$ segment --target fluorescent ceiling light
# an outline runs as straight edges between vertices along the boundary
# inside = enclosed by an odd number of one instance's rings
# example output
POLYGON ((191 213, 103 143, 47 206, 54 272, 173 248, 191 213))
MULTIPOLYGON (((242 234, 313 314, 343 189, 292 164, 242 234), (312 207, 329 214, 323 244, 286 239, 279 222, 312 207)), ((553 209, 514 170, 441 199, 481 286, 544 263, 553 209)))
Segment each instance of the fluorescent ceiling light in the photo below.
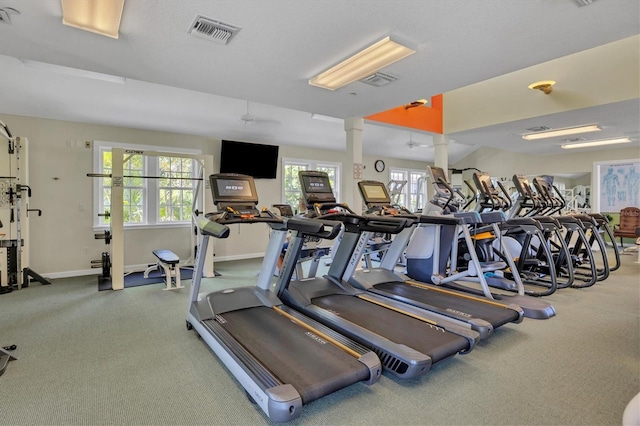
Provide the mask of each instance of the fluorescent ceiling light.
POLYGON ((624 138, 619 138, 599 140, 589 141, 577 143, 565 144, 561 145, 561 148, 566 149, 581 148, 597 146, 616 144, 628 143, 632 141, 627 137, 622 137, 624 138))
POLYGON ((63 24, 80 29, 92 32, 117 39, 123 10, 124 0, 61 0, 63 15, 63 24))
POLYGON ((582 133, 597 131, 601 130, 596 124, 582 126, 549 130, 540 132, 530 133, 522 135, 522 138, 526 140, 534 140, 555 137, 564 136, 582 133))
POLYGON ((374 73, 380 69, 416 52, 414 50, 406 47, 393 40, 388 36, 333 67, 313 78, 309 80, 309 84, 315 86, 331 90, 335 90, 348 84, 366 77, 374 73))
POLYGON ((75 76, 116 83, 123 84, 127 81, 125 77, 117 76, 95 72, 79 69, 62 66, 30 60, 20 60, 24 65, 29 68, 37 69, 75 76))

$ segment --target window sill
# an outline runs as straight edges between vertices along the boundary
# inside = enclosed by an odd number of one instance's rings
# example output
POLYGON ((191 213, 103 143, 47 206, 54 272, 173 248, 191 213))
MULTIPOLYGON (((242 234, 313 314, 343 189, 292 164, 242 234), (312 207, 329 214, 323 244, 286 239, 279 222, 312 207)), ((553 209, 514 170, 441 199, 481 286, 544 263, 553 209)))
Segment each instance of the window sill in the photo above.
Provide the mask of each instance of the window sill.
MULTIPOLYGON (((124 231, 135 230, 160 229, 188 228, 192 226, 191 222, 174 222, 176 223, 156 224, 124 224, 124 231)), ((93 232, 100 232, 111 229, 109 225, 102 225, 98 226, 94 225, 93 228, 93 232)))

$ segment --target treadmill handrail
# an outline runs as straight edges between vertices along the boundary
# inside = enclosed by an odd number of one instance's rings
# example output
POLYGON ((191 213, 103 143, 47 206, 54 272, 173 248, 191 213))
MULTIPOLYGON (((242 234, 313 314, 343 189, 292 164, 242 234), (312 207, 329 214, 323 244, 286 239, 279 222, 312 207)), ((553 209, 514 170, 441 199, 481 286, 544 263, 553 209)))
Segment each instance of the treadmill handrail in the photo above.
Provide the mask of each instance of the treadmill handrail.
POLYGON ((227 226, 219 223, 208 218, 198 217, 197 220, 197 225, 203 235, 207 235, 212 236, 216 238, 222 239, 228 237, 230 233, 230 228, 227 226))
POLYGON ((338 207, 349 213, 356 214, 346 203, 334 202, 328 202, 324 203, 316 203, 313 205, 316 216, 319 217, 329 214, 328 210, 338 207))
POLYGON ((397 216, 387 216, 383 217, 379 216, 369 216, 361 227, 362 232, 377 232, 393 234, 397 234, 407 227, 412 225, 413 221, 410 219, 397 216))
POLYGON ((341 223, 334 221, 324 220, 316 218, 292 218, 287 220, 287 228, 293 231, 297 231, 305 235, 325 239, 335 239, 339 234, 341 230, 341 223))
POLYGON ((205 216, 209 216, 211 220, 223 225, 243 223, 243 224, 262 223, 267 223, 280 224, 284 223, 284 219, 266 210, 255 216, 245 216, 231 215, 226 211, 208 214, 205 216))
POLYGON ((419 224, 427 224, 448 225, 458 225, 461 221, 456 217, 443 216, 439 216, 419 215, 419 224))
POLYGON ((315 219, 343 222, 346 225, 353 225, 357 226, 359 231, 366 232, 375 232, 397 234, 412 223, 411 219, 395 216, 364 216, 346 212, 347 211, 341 211, 320 216, 315 219))

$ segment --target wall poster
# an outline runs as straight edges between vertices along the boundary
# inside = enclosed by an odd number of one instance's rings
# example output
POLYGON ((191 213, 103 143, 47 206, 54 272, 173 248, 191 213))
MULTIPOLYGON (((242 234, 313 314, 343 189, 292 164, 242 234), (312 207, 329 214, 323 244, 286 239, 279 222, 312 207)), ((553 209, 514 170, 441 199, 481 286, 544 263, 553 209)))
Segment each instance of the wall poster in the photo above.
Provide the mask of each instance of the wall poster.
POLYGON ((593 194, 596 199, 593 205, 597 212, 618 212, 626 207, 640 207, 640 159, 622 160, 594 163, 594 168, 592 177, 592 181, 596 189, 593 194))

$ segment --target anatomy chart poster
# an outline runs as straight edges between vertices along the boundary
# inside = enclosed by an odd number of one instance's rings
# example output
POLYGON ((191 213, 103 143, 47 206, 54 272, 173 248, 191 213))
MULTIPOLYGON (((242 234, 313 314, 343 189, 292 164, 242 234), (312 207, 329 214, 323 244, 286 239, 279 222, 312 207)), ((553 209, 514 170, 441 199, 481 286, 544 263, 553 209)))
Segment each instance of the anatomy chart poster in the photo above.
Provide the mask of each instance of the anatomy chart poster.
POLYGON ((604 212, 617 212, 626 207, 640 207, 640 162, 621 162, 615 163, 604 164, 600 166, 599 179, 599 211, 604 212))

